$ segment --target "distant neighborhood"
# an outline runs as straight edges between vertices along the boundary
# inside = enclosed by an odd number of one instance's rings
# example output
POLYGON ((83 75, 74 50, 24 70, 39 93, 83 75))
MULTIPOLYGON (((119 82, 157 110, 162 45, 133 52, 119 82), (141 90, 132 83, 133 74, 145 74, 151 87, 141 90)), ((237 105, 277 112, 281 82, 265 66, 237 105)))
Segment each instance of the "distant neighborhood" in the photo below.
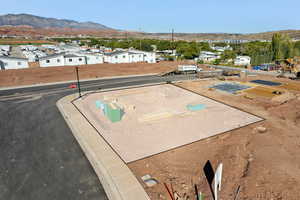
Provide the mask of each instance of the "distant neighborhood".
MULTIPOLYGON (((177 58, 181 56, 176 50, 166 49, 168 50, 157 50, 155 46, 153 51, 144 51, 131 48, 126 49, 118 48, 113 49, 109 47, 102 46, 98 48, 94 47, 79 46, 77 41, 70 43, 64 43, 62 42, 57 45, 50 44, 36 45, 22 45, 18 46, 6 45, 0 45, 0 62, 1 70, 29 68, 31 63, 36 63, 41 67, 73 66, 78 65, 88 65, 108 63, 114 64, 127 63, 154 63, 166 60, 171 57, 177 58)), ((225 46, 211 46, 211 49, 215 52, 205 51, 200 51, 199 56, 193 59, 197 62, 212 63, 221 58, 222 53, 225 51, 233 51, 229 44, 225 46)), ((252 59, 248 56, 237 56, 234 60, 234 65, 250 65, 252 59)))
POLYGON ((156 63, 156 52, 150 52, 142 51, 134 49, 117 49, 113 51, 109 48, 104 47, 97 49, 93 49, 77 46, 73 44, 65 44, 63 43, 58 45, 43 45, 39 46, 29 45, 14 46, 6 45, 0 45, 0 65, 2 70, 28 68, 30 65, 30 63, 38 63, 38 66, 43 67, 65 66, 86 65, 109 63, 136 63, 140 62, 151 63, 156 63), (11 55, 14 50, 14 56, 11 55))
POLYGON ((300 56, 300 41, 293 41, 287 35, 274 34, 272 41, 262 40, 253 41, 239 40, 191 41, 193 42, 178 40, 165 40, 122 38, 118 39, 114 38, 48 38, 49 44, 17 44, 0 45, 0 64, 1 70, 20 69, 34 67, 52 67, 67 66, 90 65, 109 63, 111 64, 132 63, 154 63, 163 61, 188 60, 197 64, 202 64, 223 65, 241 67, 247 68, 251 67, 256 70, 261 70, 276 69, 275 64, 279 60, 300 56))

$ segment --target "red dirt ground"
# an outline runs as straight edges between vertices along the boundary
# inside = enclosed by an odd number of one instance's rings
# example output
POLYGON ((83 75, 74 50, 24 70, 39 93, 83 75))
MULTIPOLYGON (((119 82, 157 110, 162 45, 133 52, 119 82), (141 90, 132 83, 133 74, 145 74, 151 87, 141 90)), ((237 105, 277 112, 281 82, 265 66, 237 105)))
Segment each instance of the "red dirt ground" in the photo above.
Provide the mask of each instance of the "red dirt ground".
MULTIPOLYGON (((211 90, 208 87, 215 81, 205 81, 183 82, 178 85, 187 88, 201 94, 264 118, 266 120, 249 126, 232 131, 179 148, 138 161, 129 164, 129 166, 141 182, 152 199, 170 199, 166 189, 164 187, 163 183, 170 185, 171 181, 174 188, 181 196, 189 196, 189 199, 194 199, 194 184, 197 184, 199 191, 203 192, 207 197, 210 197, 210 191, 203 172, 203 167, 207 160, 210 160, 215 170, 219 163, 223 162, 223 175, 222 190, 220 193, 220 199, 226 200, 234 198, 238 186, 240 186, 239 200, 265 200, 269 199, 278 200, 293 200, 300 199, 300 96, 300 91, 286 91, 292 94, 292 98, 282 102, 272 101, 271 99, 259 98, 248 99, 243 95, 233 95, 211 90), (158 180, 160 184, 149 188, 141 181, 140 177, 146 174, 149 174, 158 180), (259 133, 256 128, 262 126, 268 130, 264 133, 259 133)), ((268 77, 267 79, 295 84, 300 84, 299 82, 268 77)), ((264 77, 254 77, 248 79, 260 79, 264 77)))
MULTIPOLYGON (((75 66, 66 66, 62 67, 35 68, 11 70, 0 71, 0 87, 27 85, 43 83, 59 82, 61 81, 76 80, 75 66)), ((133 75, 139 74, 162 73, 170 70, 175 69, 180 62, 161 62, 153 64, 142 63, 120 64, 105 64, 87 65, 83 65, 79 66, 79 73, 81 79, 86 79, 106 77, 112 76, 133 75)))

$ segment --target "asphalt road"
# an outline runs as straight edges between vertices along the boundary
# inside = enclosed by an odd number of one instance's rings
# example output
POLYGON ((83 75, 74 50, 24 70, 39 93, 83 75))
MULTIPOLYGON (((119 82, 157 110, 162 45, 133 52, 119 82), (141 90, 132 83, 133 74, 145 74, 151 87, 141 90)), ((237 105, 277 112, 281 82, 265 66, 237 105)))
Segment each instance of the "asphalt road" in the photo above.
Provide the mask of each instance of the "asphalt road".
MULTIPOLYGON (((108 199, 95 173, 72 134, 56 106, 56 102, 63 97, 78 90, 66 88, 70 84, 59 84, 57 85, 51 85, 4 91, 0 91, 0 196, 0 200, 31 200, 35 199, 48 200, 95 200, 93 199, 102 200, 108 199)), ((90 81, 82 83, 82 87, 83 91, 93 90, 101 88, 104 89, 153 83, 157 83, 170 80, 189 79, 194 77, 182 77, 184 76, 163 78, 156 76, 147 76, 145 77, 136 77, 113 79, 109 79, 98 81, 90 81)))
POLYGON ((211 65, 211 67, 218 69, 228 70, 237 71, 237 70, 240 71, 245 71, 250 75, 264 75, 277 76, 280 74, 277 72, 268 71, 254 70, 250 70, 243 68, 232 67, 226 66, 215 65, 211 65))

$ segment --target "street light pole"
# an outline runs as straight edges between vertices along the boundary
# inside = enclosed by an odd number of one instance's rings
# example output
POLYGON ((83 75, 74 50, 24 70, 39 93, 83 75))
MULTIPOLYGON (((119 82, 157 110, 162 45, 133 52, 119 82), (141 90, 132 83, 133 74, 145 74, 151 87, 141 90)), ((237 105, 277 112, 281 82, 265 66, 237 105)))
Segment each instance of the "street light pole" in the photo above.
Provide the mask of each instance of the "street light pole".
POLYGON ((77 83, 79 95, 79 99, 80 98, 82 97, 81 92, 80 83, 79 78, 78 67, 74 68, 76 69, 77 79, 77 83))

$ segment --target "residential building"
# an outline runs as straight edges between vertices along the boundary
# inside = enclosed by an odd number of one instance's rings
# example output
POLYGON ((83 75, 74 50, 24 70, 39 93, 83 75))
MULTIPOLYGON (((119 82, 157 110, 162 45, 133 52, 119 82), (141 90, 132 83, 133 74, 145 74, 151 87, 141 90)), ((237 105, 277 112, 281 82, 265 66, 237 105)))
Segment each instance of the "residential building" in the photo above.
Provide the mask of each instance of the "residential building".
POLYGON ((61 52, 70 53, 72 53, 77 52, 81 50, 81 47, 77 46, 69 45, 64 44, 66 45, 60 45, 58 46, 61 52))
POLYGON ((4 51, 9 52, 11 48, 10 45, 0 45, 0 51, 4 51))
POLYGON ((137 53, 126 51, 115 51, 113 52, 104 54, 104 62, 109 63, 114 63, 112 64, 121 63, 131 63, 144 62, 144 54, 142 53, 137 53))
POLYGON ((101 54, 81 54, 86 57, 86 64, 100 64, 104 63, 104 56, 101 54))
POLYGON ((58 53, 60 54, 55 54, 43 57, 42 56, 39 60, 40 67, 48 67, 59 66, 63 66, 65 65, 64 61, 65 57, 64 59, 65 54, 63 53, 58 53))
POLYGON ((86 57, 84 56, 80 56, 73 54, 69 54, 64 56, 65 60, 64 58, 65 65, 69 66, 80 65, 85 65, 86 63, 86 57))
POLYGON ((219 53, 217 53, 206 51, 201 51, 199 56, 199 60, 201 60, 206 63, 209 63, 215 61, 216 59, 220 59, 220 57, 219 53))
POLYGON ((41 67, 45 67, 62 66, 70 66, 81 65, 85 65, 86 63, 86 58, 85 56, 81 56, 70 54, 61 53, 59 54, 55 54, 43 57, 39 59, 40 65, 41 67))
POLYGON ((228 45, 223 47, 221 46, 211 46, 211 50, 212 49, 216 51, 223 52, 226 50, 232 50, 232 46, 231 48, 230 45, 228 45))
POLYGON ((38 50, 38 47, 37 46, 29 45, 22 45, 20 46, 21 50, 32 51, 38 50))
POLYGON ((132 49, 130 49, 129 52, 135 53, 142 54, 144 55, 144 59, 143 62, 152 63, 156 63, 156 53, 154 52, 149 52, 143 51, 132 49))
POLYGON ((19 69, 28 68, 28 60, 24 58, 8 57, 4 56, 0 56, 0 69, 2 70, 15 69, 19 69))
POLYGON ((234 59, 234 64, 237 65, 241 65, 239 66, 246 65, 244 66, 249 65, 250 65, 251 61, 251 57, 247 56, 237 56, 235 60, 234 59))
POLYGON ((11 48, 10 45, 0 45, 0 56, 8 56, 11 48))

